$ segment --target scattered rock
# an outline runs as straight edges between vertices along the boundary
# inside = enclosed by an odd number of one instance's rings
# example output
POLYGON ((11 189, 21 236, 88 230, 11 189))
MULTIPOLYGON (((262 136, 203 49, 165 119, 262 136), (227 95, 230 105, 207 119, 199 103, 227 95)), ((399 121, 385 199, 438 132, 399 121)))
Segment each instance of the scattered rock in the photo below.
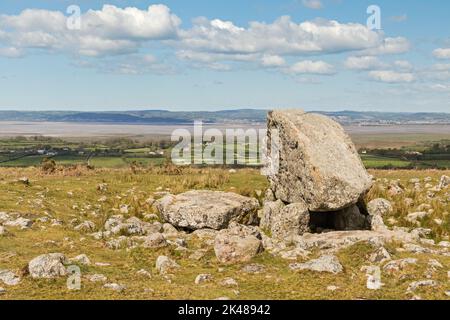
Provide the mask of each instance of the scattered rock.
POLYGON ((166 256, 159 256, 157 259, 156 264, 156 268, 160 274, 164 275, 180 267, 175 261, 166 256))
POLYGON ((143 244, 141 245, 145 248, 161 248, 167 246, 168 244, 164 236, 160 233, 155 233, 146 237, 143 244))
POLYGON ((75 231, 86 232, 84 233, 91 232, 95 231, 96 227, 95 223, 94 223, 91 221, 84 221, 84 222, 78 225, 74 228, 75 231))
POLYGON ((260 233, 256 228, 232 223, 228 229, 222 230, 216 236, 214 244, 214 250, 217 258, 221 263, 230 264, 240 262, 246 262, 251 260, 255 256, 263 250, 260 233))
POLYGON ((152 278, 152 276, 151 272, 148 271, 144 269, 142 269, 138 271, 137 274, 137 275, 142 276, 148 278, 152 278))
POLYGON ((0 288, 0 295, 2 295, 6 293, 7 292, 6 289, 5 289, 1 287, 0 288))
POLYGON ((328 286, 327 285, 327 290, 330 291, 335 291, 339 289, 339 287, 332 285, 328 286))
POLYGON ((251 273, 255 274, 264 272, 265 271, 265 267, 263 265, 259 264, 251 264, 244 266, 241 270, 242 272, 247 273, 251 273))
POLYGON ((193 230, 207 228, 219 230, 227 227, 231 221, 241 222, 250 215, 256 212, 259 205, 257 199, 245 197, 234 193, 203 190, 191 191, 176 195, 168 195, 154 203, 159 211, 162 219, 176 227, 187 228, 193 230))
POLYGON ((33 224, 33 223, 31 220, 21 217, 18 218, 14 220, 11 220, 4 222, 5 227, 6 226, 15 227, 19 227, 22 229, 26 229, 30 228, 33 224))
POLYGON ((413 265, 417 264, 418 259, 414 258, 404 258, 406 259, 395 260, 391 261, 384 265, 383 270, 388 272, 391 273, 397 272, 404 269, 405 268, 409 265, 413 265))
POLYGON ((81 254, 77 256, 71 259, 70 258, 70 263, 77 263, 83 265, 89 265, 92 263, 86 254, 81 254))
POLYGON ((413 292, 419 288, 424 287, 435 287, 439 284, 436 281, 432 280, 424 280, 420 281, 417 281, 413 282, 408 286, 407 291, 408 293, 412 293, 413 292))
POLYGON ((0 270, 0 281, 4 283, 5 285, 10 286, 14 286, 19 284, 21 280, 22 279, 13 272, 9 270, 0 270))
POLYGON ((445 175, 443 175, 440 179, 440 181, 438 187, 439 189, 443 189, 449 186, 450 184, 450 177, 445 175))
POLYGON ((65 276, 67 273, 66 269, 64 265, 67 261, 66 257, 60 253, 51 253, 38 256, 30 261, 28 265, 28 269, 29 273, 32 278, 55 278, 61 276, 65 276))
POLYGON ((228 287, 237 287, 238 285, 237 281, 235 279, 228 277, 222 280, 220 284, 223 286, 228 287))
POLYGON ((107 281, 107 277, 102 274, 93 274, 95 275, 90 275, 86 276, 87 279, 92 282, 105 282, 107 281))
POLYGON ((379 247, 375 252, 370 255, 369 260, 369 261, 373 263, 382 264, 387 261, 389 261, 392 259, 391 256, 387 250, 383 247, 379 247))
POLYGON ((189 259, 193 260, 197 260, 197 261, 201 259, 207 254, 208 250, 204 249, 200 249, 195 251, 189 256, 189 259))
POLYGON ((378 198, 371 201, 367 204, 367 210, 370 216, 385 216, 392 212, 393 210, 392 204, 387 200, 382 198, 378 198))
POLYGON ((332 255, 324 255, 317 259, 314 259, 304 263, 294 263, 289 265, 290 270, 307 270, 319 272, 329 272, 335 274, 342 272, 343 268, 336 256, 332 255))
POLYGON ((104 288, 114 290, 112 291, 123 292, 126 288, 126 287, 116 283, 108 283, 103 286, 104 288))
POLYGON ((7 233, 6 229, 2 226, 0 226, 0 236, 3 236, 7 234, 7 233))
POLYGON ((199 274, 195 279, 195 284, 197 284, 197 285, 211 281, 213 277, 212 276, 211 274, 199 274))

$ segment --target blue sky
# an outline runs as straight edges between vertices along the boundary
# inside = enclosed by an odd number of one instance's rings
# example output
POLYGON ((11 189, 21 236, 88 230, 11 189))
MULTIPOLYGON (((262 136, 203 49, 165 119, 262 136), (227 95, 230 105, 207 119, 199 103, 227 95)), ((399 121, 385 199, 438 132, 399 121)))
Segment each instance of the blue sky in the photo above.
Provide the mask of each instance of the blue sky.
POLYGON ((364 1, 360 0, 212 1, 201 0, 179 1, 55 1, 1 0, 0 5, 0 109, 37 110, 124 110, 135 109, 210 110, 245 108, 303 108, 309 110, 328 110, 427 111, 450 112, 450 1, 364 1), (382 30, 372 30, 367 27, 367 7, 373 3, 380 7, 382 30), (80 24, 74 29, 67 28, 67 7, 77 4, 81 10, 80 24))

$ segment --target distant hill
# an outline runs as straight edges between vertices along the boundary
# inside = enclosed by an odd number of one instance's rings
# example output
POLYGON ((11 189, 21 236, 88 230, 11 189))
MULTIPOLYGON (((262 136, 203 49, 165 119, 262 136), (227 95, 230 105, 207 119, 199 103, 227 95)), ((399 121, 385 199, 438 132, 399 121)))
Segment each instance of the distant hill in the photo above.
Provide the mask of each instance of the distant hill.
MULTIPOLYGON (((267 110, 249 109, 240 109, 238 110, 208 111, 201 111, 189 112, 181 111, 175 112, 164 110, 150 110, 134 111, 112 112, 88 112, 66 111, 0 111, 0 121, 58 122, 109 123, 148 124, 170 125, 179 124, 189 124, 196 120, 201 120, 206 123, 261 123, 266 121, 267 110)), ((318 111, 317 113, 323 114, 329 116, 346 125, 354 124, 371 125, 396 124, 434 124, 441 123, 450 124, 450 113, 401 113, 379 112, 368 112, 350 111, 328 112, 318 111)))

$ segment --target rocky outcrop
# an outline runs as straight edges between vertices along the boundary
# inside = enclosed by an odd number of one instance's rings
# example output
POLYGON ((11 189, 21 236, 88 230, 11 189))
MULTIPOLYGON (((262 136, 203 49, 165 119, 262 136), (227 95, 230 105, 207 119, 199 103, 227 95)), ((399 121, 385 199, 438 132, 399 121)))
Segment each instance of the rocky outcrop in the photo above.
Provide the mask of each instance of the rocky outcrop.
POLYGON ((197 191, 191 191, 176 195, 170 194, 155 202, 155 206, 159 211, 162 219, 167 222, 177 227, 193 230, 206 228, 220 230, 228 227, 229 223, 233 221, 238 222, 242 222, 251 215, 256 213, 259 204, 257 200, 253 198, 246 197, 233 193, 214 191, 201 190, 197 191))

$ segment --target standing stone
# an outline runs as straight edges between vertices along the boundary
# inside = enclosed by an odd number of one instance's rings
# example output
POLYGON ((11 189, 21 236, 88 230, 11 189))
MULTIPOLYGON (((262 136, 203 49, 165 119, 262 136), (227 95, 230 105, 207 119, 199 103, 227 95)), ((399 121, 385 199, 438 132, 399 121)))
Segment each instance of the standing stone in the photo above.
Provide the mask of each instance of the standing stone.
POLYGON ((323 212, 341 210, 357 203, 361 196, 367 192, 372 184, 372 179, 365 169, 353 143, 340 125, 329 118, 318 114, 309 114, 299 110, 270 111, 268 118, 268 134, 271 138, 276 136, 276 129, 280 138, 280 145, 279 170, 270 176, 271 188, 276 198, 286 203, 306 203, 310 211, 323 212))
POLYGON ((175 195, 170 194, 155 202, 155 206, 159 210, 162 219, 176 227, 185 228, 193 230, 208 228, 218 230, 227 228, 230 222, 241 222, 251 214, 255 214, 259 206, 258 200, 252 198, 246 197, 233 193, 216 191, 198 190, 175 195))

